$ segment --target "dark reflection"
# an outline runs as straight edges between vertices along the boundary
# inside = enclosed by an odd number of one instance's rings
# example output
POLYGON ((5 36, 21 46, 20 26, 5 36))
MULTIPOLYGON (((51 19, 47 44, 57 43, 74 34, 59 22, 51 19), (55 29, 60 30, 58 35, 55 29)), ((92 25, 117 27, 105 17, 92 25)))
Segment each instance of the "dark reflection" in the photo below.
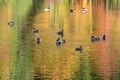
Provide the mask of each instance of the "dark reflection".
MULTIPOLYGON (((74 80, 93 80, 91 74, 91 68, 89 59, 89 55, 85 54, 81 55, 80 56, 80 62, 79 67, 77 71, 76 73, 75 71, 75 76, 74 80)), ((94 77, 95 77, 95 76, 94 75, 94 77)))
POLYGON ((36 13, 40 11, 41 8, 42 10, 44 3, 45 0, 32 0, 32 5, 33 5, 31 10, 31 14, 30 12, 31 16, 36 14, 36 13))
POLYGON ((1 0, 0 3, 0 7, 5 5, 5 0, 1 0))
POLYGON ((34 7, 33 5, 34 9, 39 10, 41 8, 43 8, 45 0, 33 0, 33 3, 34 7))

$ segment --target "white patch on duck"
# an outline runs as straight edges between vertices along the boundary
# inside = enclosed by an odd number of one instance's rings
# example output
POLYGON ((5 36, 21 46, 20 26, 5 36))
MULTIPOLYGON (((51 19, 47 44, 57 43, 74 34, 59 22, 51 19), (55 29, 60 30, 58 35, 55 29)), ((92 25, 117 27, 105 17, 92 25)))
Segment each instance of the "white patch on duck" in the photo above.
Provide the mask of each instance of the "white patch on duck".
POLYGON ((15 23, 14 21, 10 21, 9 23, 8 21, 8 25, 12 27, 13 25, 14 27, 15 23))
POLYGON ((50 7, 46 8, 43 10, 46 12, 50 11, 50 7))

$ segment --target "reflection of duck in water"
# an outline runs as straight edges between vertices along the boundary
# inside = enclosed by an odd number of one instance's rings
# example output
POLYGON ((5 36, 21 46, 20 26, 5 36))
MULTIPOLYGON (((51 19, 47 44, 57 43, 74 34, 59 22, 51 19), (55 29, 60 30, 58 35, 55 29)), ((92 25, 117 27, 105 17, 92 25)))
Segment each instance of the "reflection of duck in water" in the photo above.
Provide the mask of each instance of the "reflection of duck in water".
POLYGON ((103 35, 102 38, 104 40, 106 40, 106 35, 103 35))
POLYGON ((42 40, 39 38, 37 38, 37 44, 41 44, 40 43, 42 40))
POLYGON ((75 50, 78 51, 82 52, 83 49, 82 46, 77 47, 75 50))
POLYGON ((82 13, 86 13, 88 10, 87 8, 82 8, 82 13))
POLYGON ((46 12, 50 11, 50 7, 46 8, 43 10, 46 12))
POLYGON ((65 39, 59 38, 56 40, 56 45, 58 46, 62 44, 63 43, 65 43, 65 39))
POLYGON ((92 42, 95 41, 99 41, 101 39, 97 36, 91 36, 91 40, 92 42))
POLYGON ((8 21, 8 25, 12 27, 13 25, 14 27, 15 23, 14 21, 10 21, 9 23, 8 21))
POLYGON ((33 32, 35 33, 39 33, 39 29, 33 28, 33 32))
POLYGON ((63 38, 64 33, 63 28, 62 30, 57 32, 57 34, 62 36, 63 38))
POLYGON ((70 9, 70 12, 73 13, 77 10, 74 9, 70 9))

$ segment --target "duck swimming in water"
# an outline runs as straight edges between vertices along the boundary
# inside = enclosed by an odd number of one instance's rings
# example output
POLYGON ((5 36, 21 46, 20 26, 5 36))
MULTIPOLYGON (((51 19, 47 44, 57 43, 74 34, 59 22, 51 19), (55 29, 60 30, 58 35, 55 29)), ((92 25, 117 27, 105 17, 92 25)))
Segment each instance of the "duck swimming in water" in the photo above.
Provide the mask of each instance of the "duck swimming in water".
POLYGON ((42 42, 41 38, 37 38, 37 44, 40 44, 41 40, 42 42))
POLYGON ((106 40, 106 35, 103 35, 102 38, 102 40, 106 40))
POLYGON ((73 13, 77 10, 74 9, 70 9, 70 12, 73 13))
POLYGON ((15 23, 14 21, 10 21, 9 23, 8 21, 8 25, 12 27, 13 25, 14 27, 15 23))
POLYGON ((64 32, 63 28, 62 30, 57 32, 57 34, 62 36, 63 38, 64 32))
POLYGON ((46 12, 50 11, 50 7, 46 8, 43 10, 46 12))
POLYGON ((56 45, 58 46, 62 44, 63 43, 65 43, 65 39, 59 38, 56 40, 56 45))
POLYGON ((84 47, 80 46, 78 47, 74 50, 82 52, 83 48, 84 47))
POLYGON ((35 33, 39 33, 39 29, 33 28, 33 32, 35 33))
POLYGON ((97 36, 91 36, 91 40, 92 42, 97 41, 99 41, 101 39, 97 36))
POLYGON ((88 10, 87 8, 82 8, 82 13, 86 13, 88 10))

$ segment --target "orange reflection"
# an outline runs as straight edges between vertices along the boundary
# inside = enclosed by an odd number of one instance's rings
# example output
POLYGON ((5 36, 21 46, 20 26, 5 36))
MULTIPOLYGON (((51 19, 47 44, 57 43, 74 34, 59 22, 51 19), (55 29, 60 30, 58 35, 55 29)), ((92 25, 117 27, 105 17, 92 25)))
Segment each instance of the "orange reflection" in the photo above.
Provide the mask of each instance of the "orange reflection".
POLYGON ((103 79, 108 80, 109 80, 110 77, 113 76, 115 68, 115 63, 116 65, 115 59, 115 55, 110 48, 110 36, 109 38, 110 34, 110 27, 111 23, 110 23, 112 18, 110 17, 114 15, 110 15, 109 16, 110 10, 108 14, 108 11, 106 16, 105 13, 106 13, 104 7, 106 5, 102 4, 98 3, 100 4, 97 4, 97 9, 96 7, 97 15, 96 13, 97 17, 97 21, 96 24, 97 30, 96 34, 100 35, 98 36, 103 36, 101 35, 106 34, 107 36, 107 41, 102 41, 96 45, 99 46, 98 51, 99 51, 98 55, 99 57, 98 61, 99 61, 98 63, 101 75, 102 77, 103 75, 103 79))
POLYGON ((85 8, 87 7, 87 4, 88 0, 82 0, 82 7, 85 8))

